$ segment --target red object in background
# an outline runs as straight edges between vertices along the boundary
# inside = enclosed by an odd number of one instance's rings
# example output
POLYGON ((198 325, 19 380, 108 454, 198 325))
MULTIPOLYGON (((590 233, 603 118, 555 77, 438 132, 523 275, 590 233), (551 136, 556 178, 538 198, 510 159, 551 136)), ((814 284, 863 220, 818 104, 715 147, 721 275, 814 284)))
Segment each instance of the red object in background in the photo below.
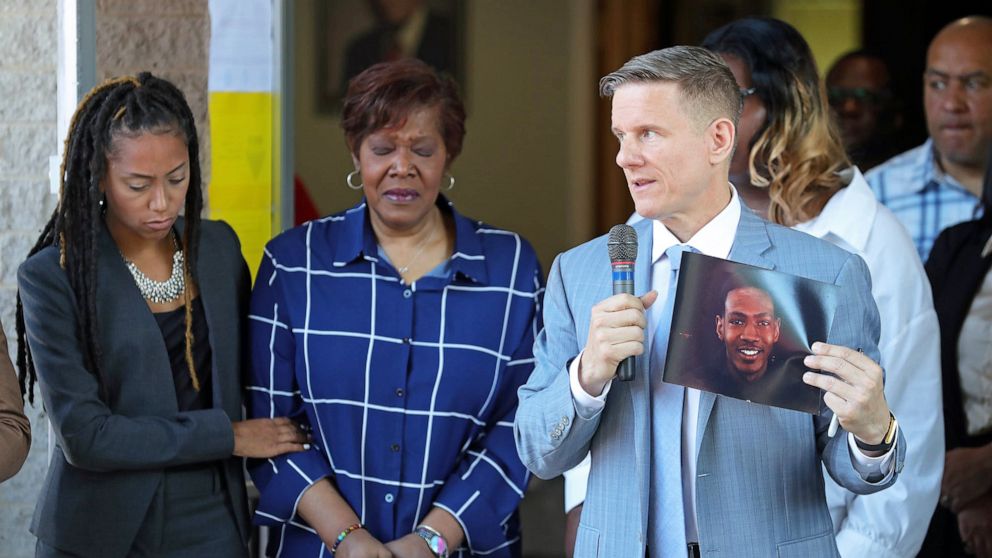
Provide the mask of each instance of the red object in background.
POLYGON ((294 175, 294 227, 303 223, 314 219, 320 216, 319 212, 314 202, 307 189, 298 175, 294 175))

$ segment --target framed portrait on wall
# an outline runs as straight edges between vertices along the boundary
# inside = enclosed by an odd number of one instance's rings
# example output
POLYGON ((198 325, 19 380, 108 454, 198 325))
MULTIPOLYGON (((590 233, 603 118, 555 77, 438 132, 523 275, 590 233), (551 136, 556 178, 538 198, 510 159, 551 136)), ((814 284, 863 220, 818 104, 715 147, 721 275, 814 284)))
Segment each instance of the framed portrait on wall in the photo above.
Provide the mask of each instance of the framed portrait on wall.
POLYGON ((409 57, 421 59, 441 72, 451 75, 464 88, 464 3, 457 0, 317 0, 316 18, 317 56, 317 111, 323 113, 339 113, 349 79, 375 63, 409 57))

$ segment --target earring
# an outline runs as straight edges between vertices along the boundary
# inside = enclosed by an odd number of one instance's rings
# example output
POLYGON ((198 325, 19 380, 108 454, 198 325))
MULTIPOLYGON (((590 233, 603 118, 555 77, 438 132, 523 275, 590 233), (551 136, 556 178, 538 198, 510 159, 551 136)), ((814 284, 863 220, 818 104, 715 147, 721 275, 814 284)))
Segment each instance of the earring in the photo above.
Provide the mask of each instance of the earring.
POLYGON ((346 177, 346 182, 349 188, 353 190, 358 190, 362 189, 364 185, 360 183, 356 185, 353 183, 353 179, 355 176, 360 174, 360 170, 356 170, 349 173, 346 177))
POLYGON ((452 174, 447 174, 448 180, 448 184, 445 189, 447 191, 451 191, 454 187, 455 183, 455 179, 452 174))

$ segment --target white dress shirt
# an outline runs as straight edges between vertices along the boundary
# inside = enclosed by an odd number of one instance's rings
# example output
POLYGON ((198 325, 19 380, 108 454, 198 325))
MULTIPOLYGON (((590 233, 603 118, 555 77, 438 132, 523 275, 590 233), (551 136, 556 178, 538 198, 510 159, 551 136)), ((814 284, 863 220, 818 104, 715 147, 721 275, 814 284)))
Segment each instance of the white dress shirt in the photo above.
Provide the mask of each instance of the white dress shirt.
MULTIPOLYGON (((686 387, 682 426, 683 496, 687 541, 697 541, 695 506, 695 486, 696 456, 693 443, 697 434, 700 391, 686 387)), ((742 209, 736 190, 730 185, 731 199, 727 206, 685 243, 706 255, 724 259, 728 257, 733 244, 742 209)), ((654 337, 665 301, 661 297, 667 293, 671 267, 665 252, 670 247, 681 242, 657 219, 653 224, 651 286, 661 296, 648 311, 648 336, 654 337)), ((576 411, 582 418, 590 419, 603 409, 612 381, 599 396, 594 397, 583 390, 578 379, 581 354, 573 360, 569 372, 571 390, 576 411)), ((863 477, 886 470, 885 480, 893 473, 892 461, 893 451, 876 458, 867 457, 856 449, 853 436, 849 436, 849 443, 855 467, 863 477)), ((566 511, 570 510, 568 503, 573 502, 577 505, 583 501, 588 479, 590 460, 588 455, 580 465, 566 473, 566 511), (575 502, 579 493, 583 497, 575 502)), ((652 379, 660 377, 661 369, 652 367, 652 379)))
POLYGON ((992 430, 992 273, 987 273, 963 323, 958 344, 958 363, 963 403, 966 418, 968 435, 974 436, 986 433, 992 430))
POLYGON ((872 281, 872 294, 879 311, 881 326, 879 348, 885 376, 885 396, 908 442, 904 468, 897 483, 883 491, 870 495, 854 495, 825 475, 826 493, 841 555, 845 558, 868 556, 887 558, 915 556, 922 543, 938 498, 943 466, 944 437, 942 408, 939 328, 928 281, 912 240, 890 210, 878 203, 861 173, 854 166, 850 183, 831 198, 818 217, 794 228, 830 242, 863 258, 869 269, 872 281))

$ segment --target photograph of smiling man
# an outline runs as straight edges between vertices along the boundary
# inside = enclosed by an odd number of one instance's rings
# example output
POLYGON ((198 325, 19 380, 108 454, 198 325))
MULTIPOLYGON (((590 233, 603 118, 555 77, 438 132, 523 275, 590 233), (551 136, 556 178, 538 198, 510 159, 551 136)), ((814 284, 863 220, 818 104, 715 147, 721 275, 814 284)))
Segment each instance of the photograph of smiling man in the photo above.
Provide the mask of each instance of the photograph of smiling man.
POLYGON ((757 403, 818 414, 820 409, 820 390, 803 382, 801 377, 808 370, 802 359, 812 353, 811 344, 826 335, 837 306, 838 288, 833 285, 698 254, 685 254, 676 297, 664 381, 757 403))

